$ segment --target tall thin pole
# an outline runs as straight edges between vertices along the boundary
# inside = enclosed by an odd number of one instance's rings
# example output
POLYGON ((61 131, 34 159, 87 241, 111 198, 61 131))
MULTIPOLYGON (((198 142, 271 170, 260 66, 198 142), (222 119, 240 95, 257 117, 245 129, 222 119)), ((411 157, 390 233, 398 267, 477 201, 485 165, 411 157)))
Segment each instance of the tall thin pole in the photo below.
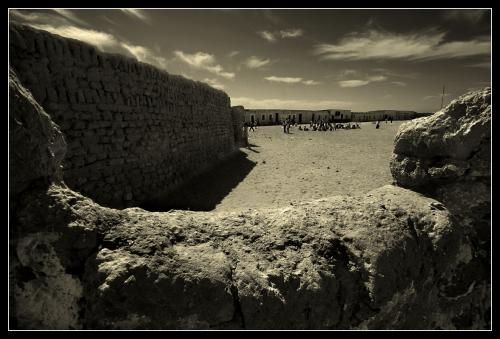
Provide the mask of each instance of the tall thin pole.
POLYGON ((442 97, 441 104, 441 108, 439 109, 442 109, 443 105, 444 94, 445 90, 445 85, 443 85, 442 97))

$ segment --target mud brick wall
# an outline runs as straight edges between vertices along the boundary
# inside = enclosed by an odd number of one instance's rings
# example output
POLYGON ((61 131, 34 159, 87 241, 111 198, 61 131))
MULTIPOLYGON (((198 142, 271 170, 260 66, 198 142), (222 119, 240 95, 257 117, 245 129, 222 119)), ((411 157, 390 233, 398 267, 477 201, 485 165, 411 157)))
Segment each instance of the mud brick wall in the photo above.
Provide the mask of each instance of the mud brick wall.
POLYGON ((64 38, 25 26, 10 24, 10 63, 22 83, 31 91, 38 102, 61 128, 68 145, 63 168, 64 179, 69 187, 90 197, 101 204, 113 207, 122 207, 140 204, 158 193, 171 190, 235 150, 233 123, 229 97, 223 92, 205 84, 167 73, 154 67, 123 56, 103 53, 90 45, 76 40, 64 38))

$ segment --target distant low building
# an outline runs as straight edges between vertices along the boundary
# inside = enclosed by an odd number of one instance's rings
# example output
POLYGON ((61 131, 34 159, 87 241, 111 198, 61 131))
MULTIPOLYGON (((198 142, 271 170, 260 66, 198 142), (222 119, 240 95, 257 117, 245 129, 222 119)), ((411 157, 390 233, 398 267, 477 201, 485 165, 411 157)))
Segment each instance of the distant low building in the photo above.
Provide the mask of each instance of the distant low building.
POLYGON ((272 125, 281 124, 287 118, 299 124, 305 124, 311 121, 320 121, 322 120, 338 122, 344 122, 351 121, 351 111, 343 109, 308 110, 269 109, 245 109, 245 122, 250 123, 256 122, 260 125, 272 125))
POLYGON ((417 117, 417 112, 411 111, 389 110, 373 110, 375 111, 359 112, 352 112, 352 121, 362 122, 365 121, 381 121, 392 118, 394 120, 409 120, 417 117))
POLYGON ((312 121, 316 122, 320 121, 337 122, 357 122, 380 121, 391 118, 394 120, 409 120, 420 117, 431 115, 433 113, 418 113, 414 111, 392 110, 376 110, 364 112, 351 112, 351 110, 343 109, 307 110, 273 109, 244 109, 244 122, 249 123, 257 122, 258 125, 279 125, 287 118, 299 124, 306 124, 312 121))

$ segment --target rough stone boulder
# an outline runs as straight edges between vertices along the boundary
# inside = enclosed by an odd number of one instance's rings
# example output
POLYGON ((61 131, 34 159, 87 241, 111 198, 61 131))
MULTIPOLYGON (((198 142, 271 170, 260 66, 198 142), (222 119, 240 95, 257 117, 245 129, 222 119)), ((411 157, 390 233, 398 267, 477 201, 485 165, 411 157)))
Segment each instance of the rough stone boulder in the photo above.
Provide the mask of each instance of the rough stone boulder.
POLYGON ((22 190, 16 190, 16 205, 10 217, 10 323, 12 328, 29 329, 387 329, 424 329, 485 328, 484 320, 474 319, 470 324, 462 320, 471 313, 471 305, 482 305, 479 293, 469 294, 471 286, 457 284, 457 276, 473 259, 471 246, 462 226, 444 205, 436 200, 405 188, 385 186, 359 197, 333 197, 304 203, 288 208, 261 210, 242 210, 225 213, 180 211, 153 213, 136 208, 117 210, 103 207, 64 186, 56 174, 61 158, 49 152, 58 134, 56 127, 19 83, 10 93, 19 96, 18 101, 11 100, 10 113, 17 112, 15 106, 20 101, 19 115, 26 115, 23 121, 44 121, 40 128, 21 128, 11 131, 11 146, 19 157, 14 164, 26 163, 33 167, 31 173, 19 172, 25 182, 22 190), (33 142, 24 143, 22 136, 33 142))
POLYGON ((394 152, 390 165, 391 171, 397 185, 418 191, 441 202, 457 219, 472 247, 472 260, 462 268, 455 282, 456 286, 475 286, 469 295, 471 299, 471 310, 462 314, 462 323, 473 323, 480 319, 490 319, 490 301, 491 217, 491 88, 484 89, 468 93, 451 102, 447 107, 431 116, 410 121, 401 126, 395 139, 394 152))
POLYGON ((401 126, 395 138, 394 153, 391 163, 391 172, 397 184, 404 187, 420 189, 430 188, 457 181, 477 181, 490 178, 491 97, 491 88, 484 89, 466 94, 453 101, 444 109, 428 117, 420 118, 407 122, 401 126))
MULTIPOLYGON (((17 216, 20 230, 16 250, 22 270, 34 272, 18 291, 22 298, 17 301, 30 306, 28 310, 39 310, 43 301, 47 314, 73 314, 68 324, 75 328, 134 329, 201 329, 205 328, 292 329, 381 328, 453 328, 453 313, 441 302, 442 298, 454 298, 457 291, 447 291, 446 286, 456 267, 470 260, 470 249, 448 211, 434 200, 408 190, 387 185, 361 197, 334 197, 305 203, 289 208, 270 210, 244 210, 227 213, 177 211, 169 213, 152 213, 136 208, 119 211, 101 207, 69 189, 52 186, 47 190, 39 190, 21 200, 17 216), (59 303, 49 303, 39 296, 30 296, 32 290, 25 287, 46 282, 45 294, 58 297, 59 303), (51 265, 52 271, 38 266, 51 265), (48 276, 36 274, 42 271, 48 276)), ((55 323, 39 319, 30 313, 18 315, 24 319, 31 317, 36 326, 53 327, 55 323)))

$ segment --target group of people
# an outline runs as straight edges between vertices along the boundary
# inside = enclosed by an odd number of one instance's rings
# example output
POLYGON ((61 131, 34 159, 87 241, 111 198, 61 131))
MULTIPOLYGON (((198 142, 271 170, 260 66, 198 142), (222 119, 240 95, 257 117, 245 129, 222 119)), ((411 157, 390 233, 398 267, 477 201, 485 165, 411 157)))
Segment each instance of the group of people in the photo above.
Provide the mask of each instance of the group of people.
POLYGON ((295 121, 296 120, 287 118, 282 123, 284 131, 284 133, 290 133, 290 127, 291 125, 295 125, 295 121))
MULTIPOLYGON (((298 130, 305 131, 334 131, 338 129, 361 129, 359 123, 352 122, 342 123, 336 123, 330 120, 319 120, 315 121, 311 120, 308 127, 296 123, 295 119, 291 118, 286 118, 282 123, 284 133, 290 133, 290 126, 298 126, 298 130)), ((245 131, 255 131, 258 125, 258 121, 253 121, 251 122, 245 122, 244 127, 245 131)), ((376 121, 376 129, 380 129, 380 121, 376 121)), ((392 124, 393 119, 390 117, 385 119, 386 124, 389 120, 392 124)))
POLYGON ((298 130, 309 131, 334 131, 337 129, 359 129, 361 128, 359 124, 357 123, 350 123, 352 122, 344 123, 335 123, 322 120, 316 122, 312 121, 309 123, 309 127, 305 126, 306 127, 299 126, 298 130))

